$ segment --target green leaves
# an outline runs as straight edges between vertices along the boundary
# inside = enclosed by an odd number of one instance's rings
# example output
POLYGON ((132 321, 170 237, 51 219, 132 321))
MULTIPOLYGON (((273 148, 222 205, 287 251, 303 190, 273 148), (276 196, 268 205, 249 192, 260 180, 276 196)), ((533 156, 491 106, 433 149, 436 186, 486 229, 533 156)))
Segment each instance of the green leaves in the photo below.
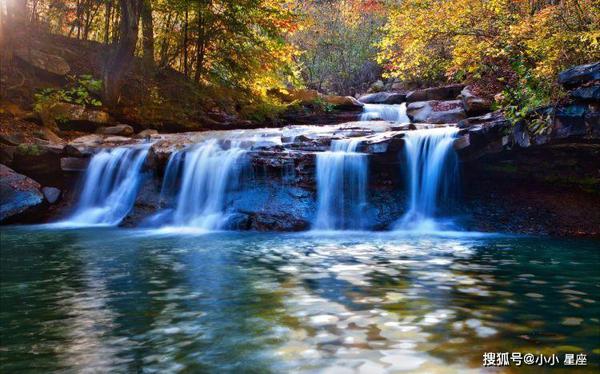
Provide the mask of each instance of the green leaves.
POLYGON ((66 102, 85 106, 98 107, 102 106, 102 103, 98 96, 102 88, 102 81, 93 78, 91 75, 83 75, 79 76, 72 76, 68 77, 70 83, 62 89, 48 88, 43 89, 34 94, 34 111, 41 112, 43 106, 58 102, 66 102))

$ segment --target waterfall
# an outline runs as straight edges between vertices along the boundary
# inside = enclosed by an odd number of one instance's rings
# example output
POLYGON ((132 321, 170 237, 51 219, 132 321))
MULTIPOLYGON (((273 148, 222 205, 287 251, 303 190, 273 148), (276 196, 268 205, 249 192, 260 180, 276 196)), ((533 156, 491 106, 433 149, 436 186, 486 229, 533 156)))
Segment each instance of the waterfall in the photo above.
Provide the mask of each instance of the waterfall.
POLYGON ((442 198, 447 197, 456 186, 456 181, 458 174, 458 160, 453 147, 453 141, 459 129, 452 127, 408 131, 404 137, 405 145, 405 153, 408 173, 407 177, 409 196, 409 205, 407 213, 396 223, 396 228, 404 230, 431 231, 436 230, 437 225, 434 218, 438 209, 438 201, 442 198))
POLYGON ((355 152, 361 141, 353 139, 351 140, 333 140, 330 151, 317 154, 316 163, 316 169, 318 204, 318 208, 313 228, 317 230, 356 230, 363 229, 365 220, 364 213, 366 206, 367 168, 367 154, 355 152))
POLYGON ((364 104, 362 113, 359 121, 381 120, 388 121, 396 123, 409 123, 410 121, 406 113, 406 102, 401 104, 390 105, 388 104, 364 104))
POLYGON ((142 146, 124 147, 103 150, 93 156, 85 172, 82 193, 77 203, 75 212, 65 221, 58 224, 70 226, 118 225, 125 217, 133 207, 142 177, 141 171, 151 144, 146 144, 142 146))
POLYGON ((184 157, 177 154, 172 155, 170 161, 172 173, 165 174, 164 189, 166 185, 175 185, 176 181, 169 179, 178 177, 174 170, 179 170, 177 164, 182 164, 181 173, 182 177, 178 195, 176 199, 172 220, 175 226, 189 226, 205 230, 215 230, 225 228, 228 216, 226 212, 227 192, 236 187, 242 174, 243 162, 246 151, 240 147, 240 143, 232 142, 230 147, 226 148, 216 139, 212 139, 197 145, 186 151, 184 157))

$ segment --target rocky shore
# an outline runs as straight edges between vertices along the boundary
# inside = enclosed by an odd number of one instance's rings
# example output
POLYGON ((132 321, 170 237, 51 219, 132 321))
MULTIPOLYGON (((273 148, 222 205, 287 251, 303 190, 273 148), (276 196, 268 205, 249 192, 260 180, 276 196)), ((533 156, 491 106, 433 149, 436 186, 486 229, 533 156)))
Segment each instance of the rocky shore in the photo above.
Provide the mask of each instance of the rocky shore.
POLYGON ((148 129, 141 131, 133 125, 115 123, 109 116, 72 107, 60 109, 73 115, 56 123, 51 115, 37 122, 15 109, 0 115, 0 152, 2 201, 0 219, 3 223, 44 222, 63 216, 70 210, 78 187, 77 182, 92 156, 100 149, 147 143, 152 143, 144 167, 147 177, 131 214, 124 220, 123 225, 138 225, 161 206, 160 185, 168 159, 172 153, 208 139, 217 139, 225 146, 238 141, 246 151, 246 158, 252 170, 250 187, 239 193, 232 193, 228 205, 237 215, 238 229, 293 231, 308 229, 315 210, 315 156, 330 149, 332 141, 355 138, 359 143, 357 151, 369 154, 369 217, 374 230, 386 230, 405 210, 403 139, 409 131, 440 126, 457 126, 460 131, 453 143, 462 163, 462 186, 461 207, 453 211, 465 229, 570 236, 600 236, 600 91, 600 63, 572 68, 560 75, 559 80, 570 92, 570 102, 556 107, 538 109, 547 114, 548 126, 544 133, 532 132, 525 121, 512 127, 500 112, 491 112, 490 102, 473 95, 469 86, 455 85, 417 90, 408 93, 382 92, 355 98, 335 98, 340 111, 310 127, 302 124, 320 119, 300 116, 287 120, 297 125, 264 129, 213 130, 200 132, 162 133, 148 129), (406 111, 412 123, 392 123, 384 121, 355 121, 364 104, 406 104, 406 111))

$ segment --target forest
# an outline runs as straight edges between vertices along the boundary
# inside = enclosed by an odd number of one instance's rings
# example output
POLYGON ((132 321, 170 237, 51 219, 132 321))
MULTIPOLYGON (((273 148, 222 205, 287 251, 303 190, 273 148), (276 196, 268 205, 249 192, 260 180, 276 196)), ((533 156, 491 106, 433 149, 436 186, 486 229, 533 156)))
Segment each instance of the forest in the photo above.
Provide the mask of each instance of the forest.
POLYGON ((599 373, 600 361, 600 0, 0 0, 0 373, 322 373, 326 374, 467 373, 599 373))
MULTIPOLYGON (((451 82, 476 84, 476 90, 491 98, 500 92, 494 103, 518 118, 538 106, 559 101, 564 95, 553 77, 570 66, 599 60, 600 6, 597 0, 529 1, 409 0, 405 1, 365 0, 302 1, 254 0, 243 1, 181 0, 142 1, 94 0, 59 1, 51 0, 5 0, 1 10, 3 43, 22 43, 25 33, 38 36, 41 32, 87 43, 77 44, 102 49, 100 67, 83 67, 82 71, 102 82, 101 103, 110 108, 118 106, 127 74, 136 66, 146 84, 139 87, 145 106, 160 106, 166 88, 149 83, 167 69, 186 81, 172 84, 187 84, 192 105, 210 108, 210 97, 217 95, 232 99, 229 103, 216 103, 232 114, 259 120, 272 118, 294 104, 290 90, 306 88, 329 94, 352 96, 366 92, 374 83, 383 80, 401 90, 451 82)), ((4 47, 3 52, 4 68, 9 74, 3 75, 3 97, 18 95, 19 77, 11 74, 12 49, 4 47)), ((32 83, 34 92, 23 92, 31 98, 40 89, 32 83)))

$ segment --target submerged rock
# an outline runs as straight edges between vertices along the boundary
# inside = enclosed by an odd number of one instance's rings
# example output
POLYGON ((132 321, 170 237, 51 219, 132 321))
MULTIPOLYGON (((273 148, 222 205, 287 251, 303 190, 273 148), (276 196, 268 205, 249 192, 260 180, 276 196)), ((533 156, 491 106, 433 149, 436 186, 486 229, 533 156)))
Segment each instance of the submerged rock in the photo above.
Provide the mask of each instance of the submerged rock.
POLYGON ((4 221, 10 218, 14 218, 38 206, 43 202, 44 196, 40 191, 41 185, 32 179, 24 175, 19 174, 7 166, 0 164, 0 222, 4 221))

